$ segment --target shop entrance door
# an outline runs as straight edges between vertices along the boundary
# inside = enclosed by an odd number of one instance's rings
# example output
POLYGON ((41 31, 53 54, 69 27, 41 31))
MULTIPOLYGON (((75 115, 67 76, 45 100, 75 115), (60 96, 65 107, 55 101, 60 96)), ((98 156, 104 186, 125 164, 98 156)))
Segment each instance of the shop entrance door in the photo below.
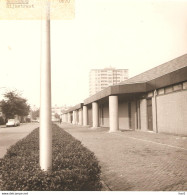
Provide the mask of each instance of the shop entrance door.
POLYGON ((152 131, 153 130, 153 126, 152 111, 152 99, 147 99, 147 121, 148 125, 147 123, 148 127, 148 130, 152 131))

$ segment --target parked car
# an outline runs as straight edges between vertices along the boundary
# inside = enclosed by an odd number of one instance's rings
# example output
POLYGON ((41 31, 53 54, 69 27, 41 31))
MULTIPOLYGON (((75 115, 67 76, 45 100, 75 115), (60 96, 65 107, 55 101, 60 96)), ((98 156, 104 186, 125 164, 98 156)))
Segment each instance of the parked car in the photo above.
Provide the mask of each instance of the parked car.
POLYGON ((6 122, 6 127, 13 126, 19 126, 20 125, 20 121, 16 119, 9 119, 7 123, 6 122))
POLYGON ((31 122, 35 123, 39 123, 39 119, 34 120, 33 118, 31 121, 31 122))

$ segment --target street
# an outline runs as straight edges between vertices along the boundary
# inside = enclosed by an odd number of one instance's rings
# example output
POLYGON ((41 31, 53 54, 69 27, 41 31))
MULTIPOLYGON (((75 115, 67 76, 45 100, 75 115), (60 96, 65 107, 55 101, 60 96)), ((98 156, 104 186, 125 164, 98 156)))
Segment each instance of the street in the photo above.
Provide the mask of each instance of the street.
POLYGON ((16 143, 18 141, 26 136, 33 130, 38 127, 39 127, 39 123, 28 123, 26 124, 21 124, 20 126, 16 127, 12 127, 0 126, 0 158, 4 158, 3 157, 6 153, 7 149, 12 145, 16 143))

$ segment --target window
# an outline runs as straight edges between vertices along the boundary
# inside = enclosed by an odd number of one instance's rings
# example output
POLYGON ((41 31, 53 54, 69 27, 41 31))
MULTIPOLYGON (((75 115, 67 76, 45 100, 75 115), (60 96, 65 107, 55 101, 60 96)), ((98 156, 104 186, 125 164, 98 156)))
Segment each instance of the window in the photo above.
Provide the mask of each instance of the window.
POLYGON ((160 95, 164 94, 164 88, 162 88, 158 90, 158 95, 160 95))
POLYGON ((173 91, 183 90, 182 89, 182 84, 178 84, 173 86, 173 91))
POLYGON ((128 111, 129 125, 129 129, 133 128, 132 127, 132 123, 131 112, 131 102, 128 102, 128 111))
POLYGON ((150 98, 148 99, 147 100, 147 124, 148 130, 152 130, 151 131, 153 130, 153 125, 152 110, 152 99, 150 98))
POLYGON ((140 108, 140 100, 139 100, 137 101, 136 102, 136 121, 137 119, 136 123, 136 127, 137 129, 141 129, 141 121, 140 108))
POLYGON ((185 82, 183 82, 183 89, 187 89, 187 81, 185 82))
POLYGON ((166 94, 169 93, 173 92, 173 88, 174 87, 170 86, 165 88, 165 92, 166 94))

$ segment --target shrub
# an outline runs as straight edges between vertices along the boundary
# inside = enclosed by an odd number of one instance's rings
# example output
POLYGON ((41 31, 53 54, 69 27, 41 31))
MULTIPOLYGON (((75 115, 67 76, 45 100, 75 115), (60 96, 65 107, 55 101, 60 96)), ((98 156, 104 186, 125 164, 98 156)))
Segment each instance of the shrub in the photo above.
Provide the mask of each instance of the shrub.
POLYGON ((15 190, 20 191, 24 190, 29 191, 70 191, 90 191, 101 190, 100 175, 100 168, 98 162, 93 153, 86 148, 82 146, 80 141, 79 141, 74 138, 69 134, 56 125, 53 125, 53 170, 50 172, 44 172, 40 170, 39 163, 39 128, 36 129, 30 134, 25 138, 18 142, 8 150, 1 163, 2 177, 2 190, 15 190))

